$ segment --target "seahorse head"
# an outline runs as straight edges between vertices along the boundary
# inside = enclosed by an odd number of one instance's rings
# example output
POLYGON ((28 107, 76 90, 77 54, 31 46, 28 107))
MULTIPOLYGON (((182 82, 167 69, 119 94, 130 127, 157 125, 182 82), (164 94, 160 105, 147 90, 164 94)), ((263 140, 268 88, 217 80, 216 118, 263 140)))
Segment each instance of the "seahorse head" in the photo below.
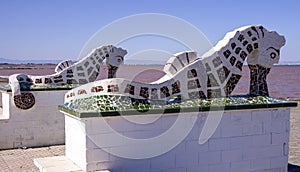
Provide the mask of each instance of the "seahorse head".
POLYGON ((277 32, 273 31, 269 31, 264 28, 264 27, 260 26, 257 26, 250 28, 257 33, 258 39, 258 48, 250 54, 249 58, 247 58, 247 63, 251 65, 260 65, 267 68, 271 68, 273 65, 279 62, 280 54, 280 48, 284 46, 286 41, 285 40, 284 36, 279 35, 277 32))
POLYGON ((111 46, 111 49, 109 51, 106 55, 106 64, 112 66, 117 67, 124 63, 124 57, 127 53, 127 51, 121 48, 116 48, 118 47, 111 46))

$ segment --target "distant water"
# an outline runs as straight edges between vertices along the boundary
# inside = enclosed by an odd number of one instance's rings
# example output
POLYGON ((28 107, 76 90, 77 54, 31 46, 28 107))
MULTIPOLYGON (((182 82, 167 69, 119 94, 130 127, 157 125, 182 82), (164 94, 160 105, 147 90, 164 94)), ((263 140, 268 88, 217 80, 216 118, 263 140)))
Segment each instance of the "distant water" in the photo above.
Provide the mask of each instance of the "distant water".
MULTIPOLYGON (((278 66, 273 66, 267 79, 269 91, 271 97, 280 98, 300 99, 300 65, 276 65, 278 66)), ((164 75, 163 71, 162 73, 163 66, 150 66, 146 65, 144 66, 124 65, 118 70, 117 77, 124 78, 141 82, 148 83, 154 81, 158 79, 164 75)), ((0 69, 0 76, 10 75, 14 73, 24 73, 28 74, 37 75, 54 74, 54 66, 43 66, 37 65, 35 66, 30 66, 30 69, 25 66, 20 69, 0 69)), ((233 94, 247 94, 249 90, 249 70, 247 66, 243 66, 243 75, 237 86, 233 92, 233 94)), ((107 69, 104 66, 101 70, 102 74, 99 76, 99 80, 105 78, 107 69)))
MULTIPOLYGON (((273 66, 267 78, 269 93, 271 97, 278 98, 284 98, 295 99, 300 100, 300 65, 276 65, 278 66, 273 66)), ((162 66, 134 66, 130 67, 131 69, 127 67, 120 69, 118 73, 119 77, 123 77, 131 79, 138 81, 146 82, 151 82, 156 80, 164 74, 160 71, 162 70, 162 66)), ((249 90, 249 85, 250 81, 249 76, 250 74, 248 66, 243 66, 243 75, 235 89, 232 94, 247 94, 249 90)))
MULTIPOLYGON (((300 99, 300 65, 276 65, 278 66, 273 66, 267 78, 269 93, 271 97, 280 98, 300 99)), ((248 92, 249 88, 249 74, 250 74, 249 70, 247 66, 243 67, 243 76, 234 91, 233 94, 244 94, 248 92)))

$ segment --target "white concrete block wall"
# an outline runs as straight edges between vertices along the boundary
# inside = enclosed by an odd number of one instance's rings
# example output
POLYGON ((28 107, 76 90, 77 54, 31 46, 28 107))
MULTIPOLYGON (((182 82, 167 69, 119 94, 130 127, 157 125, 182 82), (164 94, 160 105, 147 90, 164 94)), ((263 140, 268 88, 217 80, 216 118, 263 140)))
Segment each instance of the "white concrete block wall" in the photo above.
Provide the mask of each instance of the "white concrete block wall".
MULTIPOLYGON (((103 170, 107 169, 113 172, 121 172, 134 171, 143 172, 172 171, 195 172, 199 171, 204 172, 228 171, 229 172, 255 172, 260 171, 265 172, 274 171, 278 171, 282 172, 287 171, 288 157, 289 125, 289 120, 290 110, 287 108, 274 108, 272 109, 261 109, 245 110, 225 111, 221 122, 213 136, 205 144, 198 144, 198 139, 208 113, 204 112, 199 113, 195 125, 187 137, 173 149, 166 153, 156 157, 136 160, 123 158, 107 153, 98 146, 96 142, 108 138, 111 133, 105 133, 102 129, 103 121, 101 122, 100 118, 88 118, 82 119, 70 117, 66 114, 66 145, 67 157, 71 159, 85 171, 103 170), (97 135, 98 140, 91 140, 89 134, 97 135), (87 131, 83 135, 82 131, 87 131), (74 155, 75 152, 81 150, 74 155)), ((134 124, 125 120, 120 117, 106 117, 105 120, 109 124, 122 135, 134 138, 144 138, 151 137, 167 130, 169 125, 178 117, 175 115, 163 115, 156 121, 150 124, 143 129, 138 124, 134 124)), ((122 146, 122 143, 111 143, 111 149, 122 146)), ((129 118, 141 118, 141 116, 132 116, 129 118)), ((132 151, 135 150, 133 146, 132 151)))
MULTIPOLYGON (((68 149, 66 149, 66 155, 69 159, 77 164, 80 168, 85 169, 87 163, 86 162, 87 158, 86 153, 87 147, 86 149, 87 144, 86 143, 86 135, 85 124, 83 123, 79 120, 74 120, 73 117, 72 117, 65 115, 65 132, 69 134, 65 134, 65 142, 67 146, 68 144, 68 149), (85 149, 80 149, 83 148, 85 149)), ((93 148, 90 149, 93 150, 93 148)))
POLYGON ((16 108, 13 101, 11 97, 11 93, 4 92, 2 93, 3 103, 3 111, 2 118, 0 118, 0 149, 6 149, 22 147, 29 147, 50 145, 61 144, 65 144, 64 115, 60 113, 58 109, 58 105, 63 103, 65 92, 67 91, 61 90, 59 91, 36 91, 32 92, 35 98, 35 104, 32 108, 27 110, 23 110, 16 108))

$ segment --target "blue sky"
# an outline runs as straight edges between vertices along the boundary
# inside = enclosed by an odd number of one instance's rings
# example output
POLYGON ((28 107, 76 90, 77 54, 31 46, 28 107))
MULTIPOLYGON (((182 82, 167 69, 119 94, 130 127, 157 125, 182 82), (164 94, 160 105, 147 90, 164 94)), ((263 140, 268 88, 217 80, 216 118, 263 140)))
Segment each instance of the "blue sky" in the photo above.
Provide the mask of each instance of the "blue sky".
MULTIPOLYGON (((127 16, 144 13, 162 13, 178 17, 190 23, 199 29, 208 39, 214 45, 218 41, 224 37, 225 33, 241 26, 255 24, 261 24, 271 30, 275 30, 286 37, 287 43, 282 49, 281 57, 281 61, 300 61, 300 58, 298 54, 300 37, 300 1, 294 0, 285 1, 273 0, 229 1, 217 1, 213 0, 205 1, 188 1, 168 0, 164 1, 154 0, 124 0, 120 1, 114 0, 105 1, 97 0, 51 0, 46 1, 32 0, 2 0, 0 3, 0 58, 15 59, 77 59, 83 47, 93 34, 103 27, 114 21, 127 16)), ((133 43, 139 43, 136 39, 133 43)))

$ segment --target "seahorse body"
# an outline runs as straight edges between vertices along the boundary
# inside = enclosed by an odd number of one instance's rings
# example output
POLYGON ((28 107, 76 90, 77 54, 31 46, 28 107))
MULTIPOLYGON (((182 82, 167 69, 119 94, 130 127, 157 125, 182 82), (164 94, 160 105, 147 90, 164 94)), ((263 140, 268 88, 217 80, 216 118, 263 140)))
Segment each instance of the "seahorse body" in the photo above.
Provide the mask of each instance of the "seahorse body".
POLYGON ((278 63, 280 49, 285 43, 285 38, 274 31, 268 31, 261 26, 246 26, 235 30, 226 34, 223 40, 219 41, 215 46, 200 58, 197 58, 196 52, 188 51, 175 54, 167 63, 164 68, 166 75, 154 82, 149 84, 140 83, 118 78, 112 79, 107 79, 83 85, 70 91, 66 94, 65 101, 67 102, 73 99, 88 97, 92 95, 99 95, 112 94, 128 96, 137 99, 165 100, 166 101, 175 96, 179 97, 183 100, 201 98, 209 98, 214 97, 229 96, 237 84, 242 74, 242 68, 243 64, 246 59, 251 71, 250 86, 250 94, 255 95, 268 95, 266 77, 273 64, 278 63), (79 94, 80 90, 85 90, 85 94, 79 94), (99 87, 98 91, 93 91, 95 87, 99 87))
MULTIPOLYGON (((41 76, 35 76, 23 74, 14 74, 9 77, 9 84, 10 84, 15 102, 15 104, 25 104, 25 106, 21 109, 25 109, 26 104, 21 92, 23 90, 27 90, 33 87, 60 86, 70 84, 83 84, 95 81, 99 74, 101 65, 105 59, 109 69, 109 73, 108 78, 112 78, 116 72, 118 66, 124 62, 124 57, 127 53, 127 51, 121 48, 118 48, 111 45, 96 48, 89 54, 78 62, 74 63, 68 60, 61 62, 56 66, 55 70, 56 74, 41 76)), ((29 109, 32 105, 30 107, 28 106, 29 109)))

